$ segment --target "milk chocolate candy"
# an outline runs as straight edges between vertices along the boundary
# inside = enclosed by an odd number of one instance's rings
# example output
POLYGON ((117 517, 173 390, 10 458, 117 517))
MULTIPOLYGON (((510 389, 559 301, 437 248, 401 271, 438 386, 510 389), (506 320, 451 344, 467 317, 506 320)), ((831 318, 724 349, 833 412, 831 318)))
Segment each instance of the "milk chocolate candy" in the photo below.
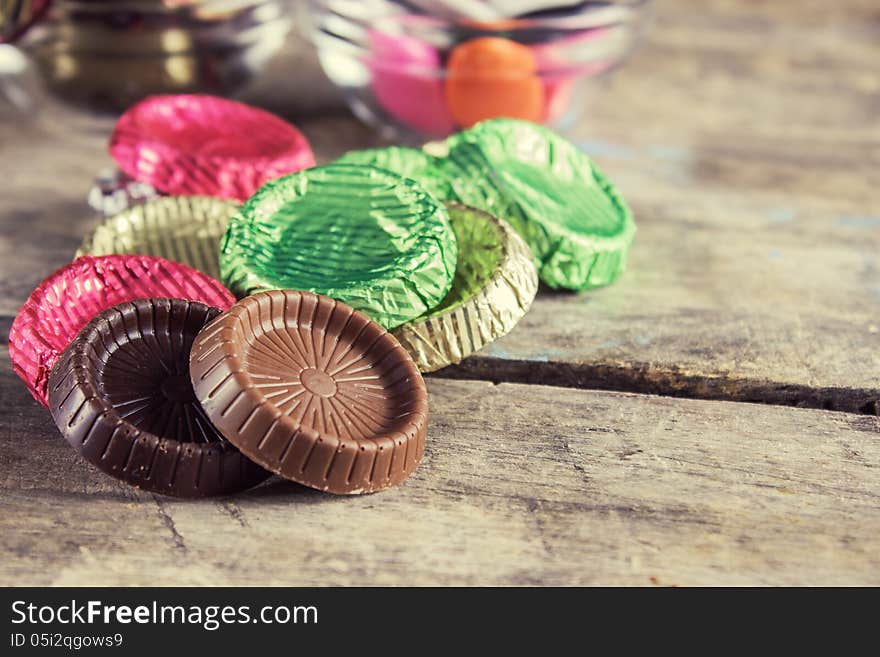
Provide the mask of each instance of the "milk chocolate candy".
POLYGON ((220 313, 221 309, 181 299, 141 299, 115 306, 99 314, 76 337, 53 368, 49 378, 49 405, 53 418, 67 441, 88 461, 111 476, 148 491, 186 497, 197 497, 227 494, 246 489, 264 480, 270 474, 253 463, 222 437, 206 417, 194 395, 188 371, 190 349, 197 332, 220 313))
POLYGON ((425 447, 428 404, 425 384, 415 364, 394 337, 367 316, 338 301, 308 292, 278 290, 258 293, 239 302, 198 335, 189 360, 194 391, 206 413, 223 435, 247 456, 276 474, 317 489, 340 494, 370 493, 404 481, 418 465, 425 447))

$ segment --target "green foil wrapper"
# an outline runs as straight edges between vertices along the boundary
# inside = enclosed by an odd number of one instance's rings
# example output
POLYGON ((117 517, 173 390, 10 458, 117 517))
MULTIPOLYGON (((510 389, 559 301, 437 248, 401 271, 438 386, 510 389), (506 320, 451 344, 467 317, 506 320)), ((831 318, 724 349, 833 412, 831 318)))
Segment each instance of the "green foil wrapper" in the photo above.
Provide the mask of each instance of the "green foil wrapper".
POLYGON ((220 277, 218 254, 221 239, 225 233, 229 219, 238 211, 239 203, 230 200, 201 196, 181 197, 168 196, 158 198, 130 208, 102 222, 86 238, 75 255, 139 254, 157 256, 186 264, 216 279, 220 277))
POLYGON ((420 316, 441 302, 451 288, 458 254, 457 242, 445 207, 415 181, 383 169, 363 165, 333 164, 302 171, 267 183, 245 203, 230 223, 220 250, 221 279, 238 297, 269 289, 296 289, 314 292, 343 301, 389 329, 420 316))
POLYGON ((413 358, 421 371, 429 372, 460 361, 511 330, 528 310, 537 292, 538 278, 529 247, 506 222, 474 208, 451 202, 447 206, 459 249, 458 262, 452 288, 440 304, 421 317, 397 328, 393 333, 413 358))
MULTIPOLYGON (((532 123, 510 119, 491 119, 450 137, 446 143, 447 157, 438 160, 458 199, 509 221, 530 246, 538 264, 540 279, 552 288, 582 290, 609 284, 625 269, 627 253, 635 233, 635 224, 630 210, 616 189, 585 153, 549 129, 532 123)), ((443 152, 435 146, 433 152, 443 152)))
POLYGON ((338 163, 369 165, 389 170, 405 177, 417 181, 430 193, 443 202, 456 199, 452 184, 446 177, 436 159, 423 150, 404 147, 391 146, 391 147, 350 151, 337 160, 338 163))

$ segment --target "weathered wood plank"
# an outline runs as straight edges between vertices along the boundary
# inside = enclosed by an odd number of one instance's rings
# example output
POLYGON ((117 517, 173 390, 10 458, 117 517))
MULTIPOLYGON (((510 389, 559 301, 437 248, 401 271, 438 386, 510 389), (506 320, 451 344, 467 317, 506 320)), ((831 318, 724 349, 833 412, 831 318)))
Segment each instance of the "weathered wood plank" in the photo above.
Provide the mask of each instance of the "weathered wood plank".
MULTIPOLYGON (((880 250, 880 222, 835 219, 829 212, 800 217, 798 227, 773 222, 757 211, 737 210, 735 201, 700 199, 703 193, 694 188, 688 191, 690 207, 675 209, 673 203, 639 207, 642 218, 628 273, 614 286, 578 296, 542 293, 515 331, 448 375, 633 390, 711 398, 771 401, 877 414, 880 386, 880 274, 876 257, 880 250), (713 216, 724 219, 707 225, 713 216)), ((802 198, 789 203, 802 207, 809 201, 802 198)))
POLYGON ((648 391, 736 399, 755 399, 876 413, 880 389, 880 195, 880 105, 876 104, 880 87, 880 22, 871 3, 810 3, 795 12, 789 3, 663 2, 648 46, 621 74, 607 93, 598 94, 576 138, 607 170, 632 202, 640 225, 628 273, 616 286, 578 296, 541 294, 519 328, 452 374, 648 391))
MULTIPOLYGON (((542 293, 520 327, 459 370, 457 376, 503 378, 719 398, 752 399, 876 413, 880 389, 880 267, 877 260, 880 244, 880 107, 877 102, 880 85, 880 22, 872 2, 743 3, 726 0, 658 2, 658 18, 646 45, 608 87, 594 97, 574 138, 607 169, 634 205, 640 226, 628 274, 613 287, 577 296, 542 293)), ((6 186, 0 202, 0 262, 0 333, 38 279, 67 260, 93 221, 82 200, 94 172, 108 161, 103 148, 111 123, 47 109, 37 121, 0 125, 0 174, 6 186)), ((323 162, 348 149, 377 144, 378 138, 346 116, 299 117, 294 115, 312 140, 323 162)), ((264 91, 265 101, 278 111, 285 96, 264 91)))
POLYGON ((429 447, 423 464, 404 486, 371 496, 340 499, 276 480, 257 490, 228 499, 188 502, 144 494, 108 478, 79 459, 59 436, 45 411, 33 403, 9 371, 6 359, 0 384, 4 414, 0 424, 0 545, 6 557, 0 564, 0 584, 314 585, 365 584, 880 584, 880 424, 876 418, 830 412, 481 382, 431 380, 429 447))

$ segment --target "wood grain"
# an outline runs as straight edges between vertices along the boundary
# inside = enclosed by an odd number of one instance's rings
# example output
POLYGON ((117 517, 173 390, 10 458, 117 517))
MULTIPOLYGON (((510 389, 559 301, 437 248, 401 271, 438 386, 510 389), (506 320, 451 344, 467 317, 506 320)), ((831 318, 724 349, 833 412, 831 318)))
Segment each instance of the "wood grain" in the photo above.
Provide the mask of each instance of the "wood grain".
POLYGON ((532 371, 566 385, 597 386, 714 397, 764 400, 876 413, 880 389, 880 115, 880 14, 872 3, 786 3, 700 2, 658 2, 658 19, 647 45, 603 93, 598 92, 574 138, 601 163, 632 203, 639 226, 627 274, 613 287, 577 296, 542 293, 517 330, 482 353, 487 362, 468 361, 458 374, 530 381, 532 371))
MULTIPOLYGON (((532 310, 514 332, 447 375, 790 404, 877 414, 880 397, 880 196, 880 71, 880 18, 871 2, 746 3, 726 0, 658 2, 657 20, 645 46, 618 75, 593 95, 572 137, 606 169, 634 206, 639 226, 628 273, 612 287, 576 296, 540 292, 532 310)), ((83 201, 94 172, 109 163, 104 146, 112 120, 85 118, 58 108, 47 108, 32 121, 0 125, 0 175, 7 184, 0 202, 0 263, 0 335, 34 284, 70 258, 81 238, 95 223, 83 201)), ((320 105, 296 103, 289 84, 276 92, 258 84, 249 97, 291 114, 312 140, 320 161, 327 162, 348 149, 381 144, 379 138, 345 114, 303 115, 331 104, 323 90, 320 105)), ((301 60, 316 81, 313 58, 301 60)))
MULTIPOLYGON (((880 414, 880 49, 880 13, 874 0, 753 3, 740 0, 662 0, 647 44, 612 81, 599 85, 572 137, 602 165, 632 203, 639 225, 629 271, 615 286, 574 297, 541 291, 531 311, 511 334, 444 375, 531 384, 429 379, 431 409, 427 455, 409 483, 383 493, 351 499, 327 496, 277 480, 239 497, 192 503, 151 496, 117 483, 78 459, 0 357, 0 544, 0 584, 880 584, 880 419, 865 415, 740 403, 758 401, 880 414), (636 391, 741 402, 710 401, 548 387, 555 386, 636 391)), ((113 122, 46 105, 38 115, 0 125, 0 339, 4 339, 14 313, 40 279, 69 260, 83 236, 97 221, 84 202, 94 172, 110 163, 104 147, 113 122)), ((320 161, 383 142, 324 97, 300 98, 281 61, 272 68, 281 83, 257 85, 249 98, 288 115, 308 134, 320 161)))
POLYGON ((0 517, 0 584, 178 585, 487 584, 879 584, 880 578, 880 425, 875 418, 829 412, 481 382, 432 381, 428 448, 421 466, 406 484, 382 493, 352 498, 324 495, 280 480, 232 498, 191 502, 150 495, 120 484, 83 462, 58 434, 46 412, 31 401, 5 365, 0 387, 9 417, 0 436, 0 484, 4 509, 0 517))

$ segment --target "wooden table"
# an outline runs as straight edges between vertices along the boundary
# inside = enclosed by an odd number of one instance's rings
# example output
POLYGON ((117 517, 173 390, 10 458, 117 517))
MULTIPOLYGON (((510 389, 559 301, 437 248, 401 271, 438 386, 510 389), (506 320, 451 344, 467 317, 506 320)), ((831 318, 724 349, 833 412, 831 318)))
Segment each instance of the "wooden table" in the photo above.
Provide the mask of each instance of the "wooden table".
MULTIPOLYGON (((619 184, 635 211, 640 228, 626 275, 612 287, 579 295, 543 293, 514 332, 460 365, 429 378, 431 413, 428 453, 415 475, 398 489, 354 499, 328 496, 277 480, 235 498, 190 502, 139 492, 103 475, 78 458, 4 362, 0 388, 0 547, 0 584, 390 584, 880 584, 880 162, 880 28, 874 2, 662 0, 646 46, 595 99, 575 138, 619 184)), ((0 272, 0 332, 5 340, 14 312, 41 278, 69 260, 84 232, 96 222, 82 200, 95 171, 108 162, 103 146, 111 124, 49 109, 31 121, 0 124, 0 272)), ((312 140, 322 162, 348 149, 382 143, 343 111, 293 116, 312 140)))

